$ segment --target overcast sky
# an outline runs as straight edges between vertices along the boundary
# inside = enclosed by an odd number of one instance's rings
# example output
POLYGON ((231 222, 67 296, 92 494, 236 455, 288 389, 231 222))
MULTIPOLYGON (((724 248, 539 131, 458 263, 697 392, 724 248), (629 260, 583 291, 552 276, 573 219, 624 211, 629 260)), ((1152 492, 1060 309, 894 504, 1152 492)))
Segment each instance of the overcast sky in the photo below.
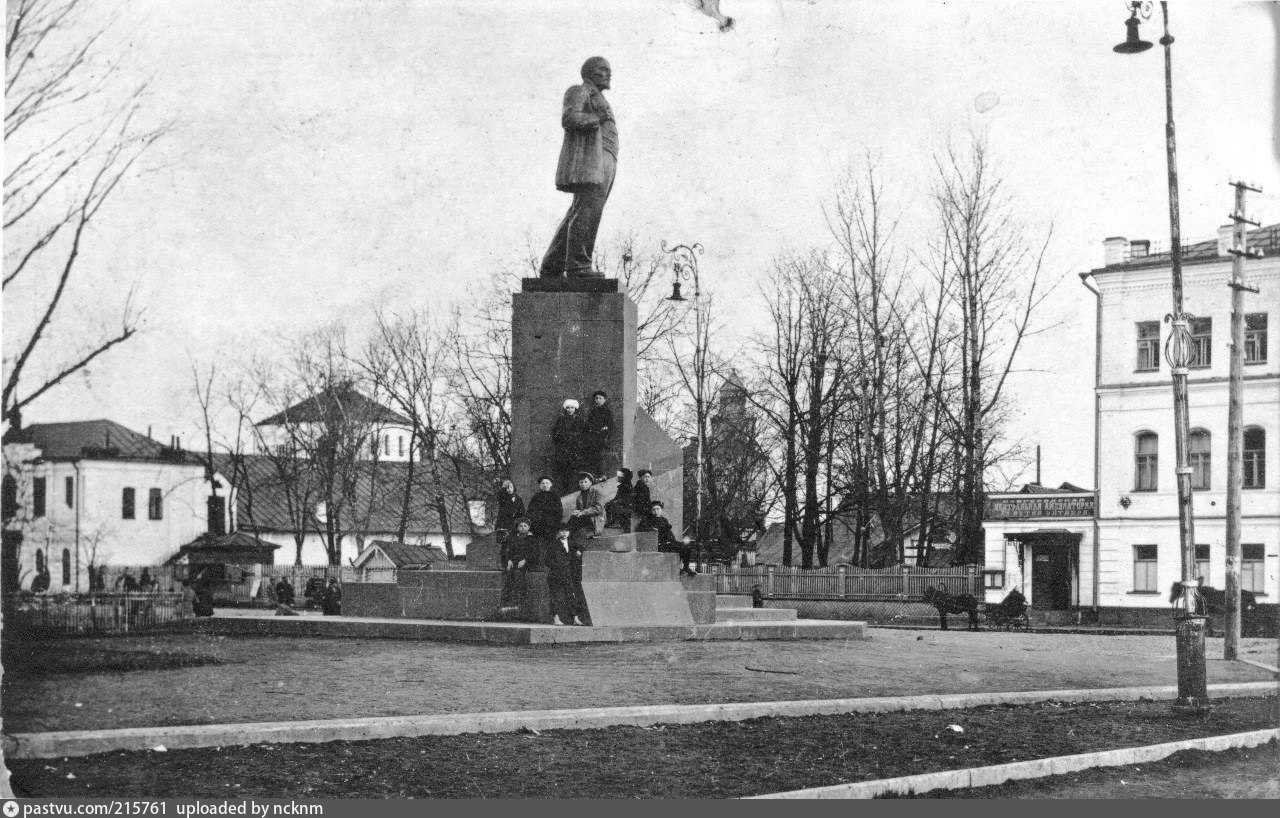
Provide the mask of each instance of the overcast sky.
MULTIPOLYGON (((602 53, 613 65, 611 101, 620 129, 619 173, 602 225, 602 239, 628 232, 648 241, 701 241, 703 282, 742 332, 759 321, 758 282, 775 253, 826 242, 821 210, 838 173, 867 148, 881 155, 890 192, 911 226, 926 219, 930 156, 949 137, 984 129, 1027 223, 1057 225, 1048 268, 1065 279, 1046 309, 1062 326, 1026 347, 1026 362, 1044 371, 1016 378, 1017 432, 1044 447, 1044 482, 1092 484, 1093 299, 1074 274, 1101 265, 1103 237, 1167 239, 1162 51, 1123 57, 1110 50, 1124 35, 1122 3, 860 3, 829 0, 721 0, 737 26, 725 34, 684 0, 396 1, 135 0, 119 9, 116 31, 129 38, 127 71, 152 79, 148 112, 179 125, 149 158, 156 170, 132 180, 105 210, 82 257, 85 272, 70 318, 88 323, 136 283, 147 307, 147 332, 26 412, 27 422, 109 417, 137 430, 197 438, 189 364, 269 347, 277 336, 344 317, 357 325, 373 303, 429 307, 463 295, 467 283, 544 248, 569 199, 554 189, 561 97, 586 57, 602 53)), ((1262 183, 1250 215, 1274 223, 1280 211, 1280 173, 1271 141, 1276 67, 1272 3, 1173 3, 1174 75, 1184 239, 1210 239, 1231 205, 1230 177, 1262 183)), ((1158 39, 1158 7, 1143 36, 1158 39)))

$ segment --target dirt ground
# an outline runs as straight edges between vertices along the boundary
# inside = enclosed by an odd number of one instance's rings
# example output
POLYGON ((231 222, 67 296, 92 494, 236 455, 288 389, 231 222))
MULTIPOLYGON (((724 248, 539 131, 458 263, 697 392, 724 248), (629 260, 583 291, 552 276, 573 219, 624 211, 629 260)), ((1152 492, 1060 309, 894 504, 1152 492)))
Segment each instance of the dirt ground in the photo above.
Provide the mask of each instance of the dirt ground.
MULTIPOLYGON (((6 730, 16 732, 213 723, 675 703, 701 703, 1174 684, 1176 678, 1172 637, 1112 636, 872 629, 872 641, 731 642, 512 647, 401 641, 191 635, 67 640, 4 646, 3 713, 6 730)), ((1267 671, 1221 660, 1221 640, 1208 642, 1209 683, 1269 680, 1267 671)), ((1275 655, 1274 640, 1243 640, 1244 655, 1267 661, 1275 655)))
POLYGON ((13 789, 29 797, 105 796, 192 797, 259 796, 282 798, 364 797, 507 798, 725 798, 1148 744, 1276 726, 1280 711, 1280 698, 1221 700, 1206 716, 1174 716, 1168 702, 1063 704, 793 718, 768 718, 739 722, 453 736, 312 744, 259 745, 162 752, 118 752, 78 758, 11 761, 13 789))
POLYGON ((1143 799, 1147 798, 1180 799, 1228 798, 1235 799, 1280 799, 1280 744, 1273 742, 1262 747, 1218 752, 1184 751, 1152 764, 1094 769, 1070 774, 976 789, 923 794, 920 798, 1012 799, 1143 799))

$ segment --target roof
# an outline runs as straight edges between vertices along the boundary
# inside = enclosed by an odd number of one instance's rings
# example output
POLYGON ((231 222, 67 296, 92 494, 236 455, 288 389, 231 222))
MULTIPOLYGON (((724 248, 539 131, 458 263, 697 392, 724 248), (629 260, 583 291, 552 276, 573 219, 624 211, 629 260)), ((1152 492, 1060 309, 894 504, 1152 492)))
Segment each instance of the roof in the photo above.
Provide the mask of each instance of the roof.
MULTIPOLYGON (((239 467, 231 455, 214 455, 215 469, 236 487, 238 528, 249 531, 292 533, 301 514, 291 512, 291 501, 306 498, 308 532, 321 533, 325 526, 314 515, 322 495, 312 462, 304 458, 295 461, 262 455, 242 455, 239 467), (296 476, 284 468, 298 468, 296 476)), ((440 535, 442 531, 435 496, 443 494, 451 531, 473 534, 490 530, 488 526, 473 526, 467 500, 482 499, 490 506, 492 490, 478 468, 464 463, 463 477, 459 479, 452 464, 440 464, 443 491, 437 490, 428 465, 420 462, 414 464, 407 533, 440 535)), ((364 461, 358 464, 355 502, 349 503, 343 526, 351 533, 395 535, 398 531, 408 473, 408 463, 364 461)), ((493 518, 492 513, 486 513, 486 523, 493 518)))
POLYGON ((17 430, 12 429, 4 435, 4 444, 30 444, 39 449, 43 458, 52 460, 109 459, 154 460, 194 464, 200 462, 198 456, 188 452, 176 451, 109 419, 58 423, 33 424, 17 430))
POLYGON ((1037 483, 1027 483, 1016 493, 1025 494, 1056 494, 1079 493, 1092 493, 1091 490, 1078 486, 1068 482, 1064 482, 1058 488, 1043 486, 1037 483))
MULTIPOLYGON (((1280 254, 1280 223, 1245 231, 1248 249, 1259 249, 1267 256, 1274 256, 1280 254)), ((1182 262, 1183 266, 1227 260, 1231 257, 1219 255, 1217 237, 1209 240, 1183 245, 1182 262)), ((1095 274, 1115 271, 1167 266, 1171 265, 1171 256, 1167 250, 1129 259, 1127 261, 1094 269, 1095 274)))
POLYGON ((271 561, 273 552, 281 546, 260 539, 242 531, 221 535, 205 534, 180 547, 179 551, 166 562, 170 564, 177 563, 184 555, 193 561, 206 562, 222 560, 233 561, 247 559, 255 561, 262 560, 271 561))
POLYGON ((366 548, 354 561, 354 567, 361 567, 376 551, 380 551, 398 568, 407 568, 427 566, 448 562, 448 557, 444 550, 437 546, 427 546, 390 541, 377 540, 370 543, 366 548))
POLYGON ((349 385, 344 385, 325 390, 258 422, 256 426, 278 426, 290 423, 322 423, 335 415, 365 423, 388 423, 408 426, 412 423, 409 419, 391 409, 368 398, 349 385))

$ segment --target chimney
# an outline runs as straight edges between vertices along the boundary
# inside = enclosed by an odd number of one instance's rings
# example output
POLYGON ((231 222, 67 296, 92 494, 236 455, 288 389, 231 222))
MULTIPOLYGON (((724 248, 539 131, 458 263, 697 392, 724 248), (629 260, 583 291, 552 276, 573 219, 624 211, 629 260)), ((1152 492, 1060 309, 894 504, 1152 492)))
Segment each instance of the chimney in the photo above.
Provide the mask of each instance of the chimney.
POLYGON ((1228 256, 1230 251, 1234 245, 1234 224, 1229 224, 1218 227, 1218 256, 1228 256))
POLYGON ((1137 259, 1145 257, 1149 255, 1151 242, 1148 240, 1133 240, 1130 244, 1130 250, 1129 255, 1130 259, 1137 259))
POLYGON ((1128 260, 1129 242, 1125 237, 1111 237, 1104 240, 1104 266, 1111 266, 1123 263, 1128 260))
POLYGON ((152 427, 149 423, 147 431, 147 439, 150 440, 152 439, 152 427))

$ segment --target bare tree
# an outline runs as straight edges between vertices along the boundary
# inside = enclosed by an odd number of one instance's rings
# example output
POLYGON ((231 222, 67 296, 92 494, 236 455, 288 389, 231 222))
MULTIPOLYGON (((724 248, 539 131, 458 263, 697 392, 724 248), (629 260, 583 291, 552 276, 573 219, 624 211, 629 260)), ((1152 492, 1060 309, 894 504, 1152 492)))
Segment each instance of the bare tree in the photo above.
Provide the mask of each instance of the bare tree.
MULTIPOLYGON (((4 215, 5 246, 3 287, 5 299, 31 304, 36 317, 32 326, 6 327, 2 413, 10 423, 19 418, 22 409, 136 333, 141 317, 131 290, 118 314, 117 323, 94 333, 76 328, 83 341, 70 350, 47 343, 76 282, 92 281, 92 273, 81 272, 79 260, 91 226, 110 197, 136 169, 140 156, 169 129, 167 125, 149 127, 138 124, 147 85, 134 86, 119 99, 113 81, 121 60, 103 53, 106 29, 90 27, 82 0, 12 0, 7 8, 4 215)), ((12 322, 15 313, 8 311, 5 322, 12 322)))
POLYGON ((951 145, 935 159, 936 180, 933 193, 938 233, 929 253, 933 274, 942 294, 947 319, 957 331, 947 334, 947 354, 958 366, 957 400, 943 403, 957 455, 954 492, 960 515, 957 561, 968 563, 982 560, 982 518, 989 470, 1016 450, 995 445, 1007 407, 1004 388, 1025 339, 1050 327, 1032 325, 1036 311, 1058 282, 1045 280, 1044 258, 1053 234, 1051 226, 1038 238, 1013 216, 1013 207, 984 138, 975 135, 964 150, 951 145))

